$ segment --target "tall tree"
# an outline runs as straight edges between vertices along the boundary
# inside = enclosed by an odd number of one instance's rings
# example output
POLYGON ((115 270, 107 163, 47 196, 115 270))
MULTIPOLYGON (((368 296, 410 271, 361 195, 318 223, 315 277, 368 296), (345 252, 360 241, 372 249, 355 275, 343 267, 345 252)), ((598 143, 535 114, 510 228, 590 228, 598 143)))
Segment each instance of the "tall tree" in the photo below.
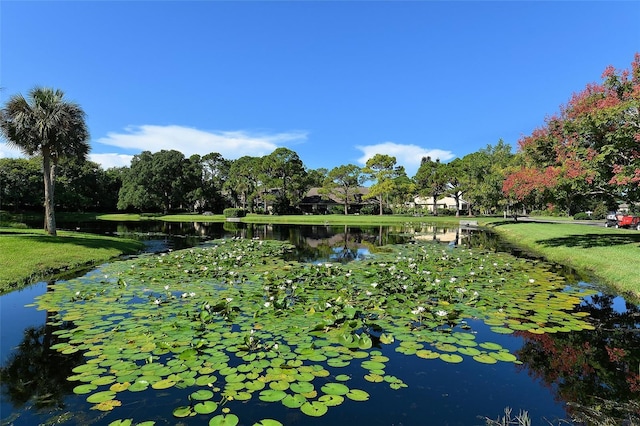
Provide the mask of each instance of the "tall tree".
POLYGON ((445 171, 445 165, 439 161, 441 159, 432 160, 430 156, 422 158, 420 167, 419 168, 414 179, 419 192, 432 197, 433 207, 433 214, 438 215, 437 206, 437 201, 440 196, 444 194, 447 189, 448 181, 445 171))
POLYGON ((228 205, 229 201, 226 196, 226 192, 224 189, 224 185, 228 178, 231 161, 226 159, 220 153, 209 153, 201 158, 203 179, 202 190, 204 200, 204 207, 209 208, 214 212, 221 213, 228 205))
POLYGON ((356 200, 356 196, 359 192, 358 190, 363 180, 362 172, 360 167, 352 164, 337 166, 329 171, 321 192, 332 196, 343 203, 344 207, 344 214, 348 215, 348 206, 356 200))
POLYGON ((261 173, 261 180, 265 184, 265 188, 272 197, 273 204, 275 213, 290 213, 297 204, 307 190, 307 173, 301 160, 295 152, 287 148, 280 147, 267 156, 263 157, 260 165, 261 173))
POLYGON ((585 197, 606 201, 614 197, 631 202, 640 200, 640 152, 638 145, 640 138, 640 54, 636 54, 630 70, 617 71, 612 67, 606 68, 602 76, 603 84, 587 84, 584 90, 572 96, 566 105, 562 106, 559 113, 545 119, 545 124, 519 141, 519 154, 522 158, 521 166, 510 173, 505 182, 503 189, 505 193, 518 200, 524 200, 532 194, 547 193, 556 203, 560 204, 570 213, 575 212, 578 200, 585 197))
POLYGON ((307 170, 307 185, 309 188, 316 187, 322 187, 324 181, 328 174, 328 169, 324 168, 319 168, 317 169, 311 169, 307 170))
POLYGON ((45 200, 45 222, 44 227, 48 234, 56 236, 56 229, 54 205, 54 193, 56 177, 56 169, 60 159, 66 157, 75 157, 81 159, 85 159, 89 151, 89 133, 85 121, 85 111, 76 103, 65 101, 63 91, 50 88, 35 87, 29 92, 27 100, 20 94, 14 95, 10 98, 0 112, 0 131, 10 146, 16 147, 29 156, 41 155, 42 159, 45 200))
POLYGON ((461 200, 463 195, 462 188, 462 182, 464 175, 464 170, 461 158, 457 158, 445 165, 445 173, 447 177, 448 187, 446 193, 453 197, 456 203, 456 216, 460 215, 461 200))
POLYGON ((228 178, 224 185, 225 190, 229 191, 236 207, 240 206, 244 209, 248 208, 253 212, 254 204, 254 199, 260 184, 258 173, 260 169, 260 157, 243 156, 231 162, 229 170, 228 178))
MULTIPOLYGON (((159 210, 166 214, 172 209, 185 208, 185 203, 189 201, 188 195, 194 191, 200 182, 198 179, 202 172, 191 168, 191 160, 185 158, 181 152, 174 150, 162 150, 156 153, 145 151, 133 157, 130 169, 123 177, 123 184, 119 195, 118 208, 123 209, 131 207, 141 210, 159 210)), ((193 206, 187 206, 190 211, 193 206)))
POLYGON ((383 215, 383 205, 384 197, 391 193, 394 188, 394 179, 397 174, 395 157, 383 154, 376 154, 367 161, 365 166, 362 170, 365 176, 365 179, 376 182, 370 188, 368 194, 362 198, 368 199, 373 198, 377 198, 379 202, 379 215, 383 215))

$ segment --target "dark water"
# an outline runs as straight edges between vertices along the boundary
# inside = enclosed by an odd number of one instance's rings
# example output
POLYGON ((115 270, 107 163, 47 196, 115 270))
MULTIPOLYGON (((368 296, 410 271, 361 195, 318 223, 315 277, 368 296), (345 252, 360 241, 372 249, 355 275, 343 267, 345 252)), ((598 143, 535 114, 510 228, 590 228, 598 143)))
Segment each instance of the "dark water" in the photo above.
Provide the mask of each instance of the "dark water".
MULTIPOLYGON (((387 383, 376 384, 367 382, 356 372, 349 384, 368 391, 373 397, 369 402, 343 405, 320 418, 311 418, 277 404, 263 404, 254 397, 250 403, 231 402, 231 412, 241 414, 241 421, 250 425, 264 418, 273 417, 292 425, 483 425, 485 416, 495 419, 509 406, 515 413, 526 409, 535 424, 556 424, 572 416, 591 420, 589 424, 637 424, 640 414, 640 307, 619 296, 604 292, 584 300, 581 307, 595 320, 595 331, 536 335, 526 332, 509 335, 491 335, 491 339, 516 354, 523 364, 502 363, 488 365, 472 362, 448 364, 385 351, 390 358, 387 369, 405 381, 409 388, 391 392, 387 383), (597 405, 599 412, 590 411, 597 405)), ((34 297, 46 291, 46 283, 42 282, 0 297, 0 358, 4 371, 12 373, 3 375, 0 415, 3 424, 28 425, 40 424, 58 416, 61 424, 109 424, 114 418, 90 411, 83 397, 70 392, 77 383, 64 380, 79 360, 76 355, 63 356, 47 348, 56 340, 49 326, 45 326, 46 313, 25 305, 33 302, 34 297)), ((354 261, 367 255, 372 246, 416 240, 438 240, 444 245, 499 248, 499 241, 490 235, 457 228, 445 229, 413 224, 394 227, 372 227, 265 225, 249 225, 229 223, 100 223, 60 224, 61 228, 138 238, 146 242, 149 251, 162 251, 195 246, 207 240, 225 237, 272 239, 291 242, 297 246, 295 257, 303 261, 354 261)), ((118 410, 119 416, 154 419, 159 424, 206 424, 211 415, 177 420, 171 414, 182 394, 177 390, 161 399, 144 399, 132 392, 118 410)), ((568 282, 572 285, 589 285, 568 272, 568 282)), ((473 323, 479 335, 491 333, 485 324, 473 323)))

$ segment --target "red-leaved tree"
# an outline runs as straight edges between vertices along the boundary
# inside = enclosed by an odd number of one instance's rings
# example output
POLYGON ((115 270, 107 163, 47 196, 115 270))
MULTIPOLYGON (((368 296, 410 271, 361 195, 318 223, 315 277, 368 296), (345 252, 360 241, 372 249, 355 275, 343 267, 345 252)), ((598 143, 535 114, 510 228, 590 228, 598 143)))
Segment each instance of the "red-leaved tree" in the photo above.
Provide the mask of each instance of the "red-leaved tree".
POLYGON ((522 202, 533 197, 563 205, 571 214, 576 200, 585 198, 606 200, 623 199, 631 202, 640 200, 640 54, 636 53, 630 69, 619 71, 610 66, 604 70, 602 84, 589 84, 580 92, 573 95, 566 105, 561 106, 559 114, 545 118, 545 124, 518 142, 519 146, 520 166, 508 173, 503 186, 503 193, 513 200, 522 202))

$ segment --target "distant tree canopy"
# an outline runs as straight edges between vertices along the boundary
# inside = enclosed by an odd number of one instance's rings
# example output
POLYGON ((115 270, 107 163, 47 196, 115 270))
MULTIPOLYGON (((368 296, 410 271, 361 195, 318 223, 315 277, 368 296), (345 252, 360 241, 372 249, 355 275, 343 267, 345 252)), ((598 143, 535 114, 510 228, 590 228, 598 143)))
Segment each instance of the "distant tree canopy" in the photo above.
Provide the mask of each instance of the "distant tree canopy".
MULTIPOLYGON (((547 118, 542 126, 519 140, 517 154, 502 140, 445 164, 436 158, 424 157, 415 176, 410 178, 392 155, 376 154, 362 167, 353 164, 339 165, 331 169, 308 169, 294 150, 281 147, 262 157, 244 156, 234 160, 225 159, 218 153, 186 157, 177 150, 144 151, 134 157, 129 167, 102 170, 98 164, 86 161, 88 132, 84 123, 84 114, 78 105, 64 101, 62 92, 37 88, 25 99, 18 95, 11 98, 2 110, 0 124, 5 139, 28 155, 30 159, 0 159, 0 208, 17 211, 39 209, 44 204, 48 216, 55 209, 81 211, 112 211, 116 209, 155 212, 188 211, 221 213, 227 207, 241 208, 254 213, 288 214, 300 212, 299 204, 312 187, 341 204, 345 215, 364 199, 376 200, 378 212, 411 212, 417 196, 432 198, 431 212, 438 214, 438 200, 448 195, 456 200, 456 214, 460 214, 460 204, 468 206, 467 214, 499 214, 514 208, 524 211, 538 210, 566 214, 598 209, 614 209, 624 200, 633 207, 640 199, 640 54, 636 54, 629 70, 604 69, 601 84, 589 84, 560 108, 560 112, 547 118), (366 182, 369 186, 367 192, 360 189, 366 182), (58 181, 54 200, 53 184, 58 181)), ((47 219, 47 228, 55 231, 55 222, 47 219)))

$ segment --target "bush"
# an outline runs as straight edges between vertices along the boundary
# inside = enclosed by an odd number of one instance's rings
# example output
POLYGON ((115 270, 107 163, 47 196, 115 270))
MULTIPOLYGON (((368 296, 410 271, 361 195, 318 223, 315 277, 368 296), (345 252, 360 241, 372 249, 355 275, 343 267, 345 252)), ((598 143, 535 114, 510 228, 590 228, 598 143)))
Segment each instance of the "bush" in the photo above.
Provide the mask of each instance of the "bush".
POLYGON ((584 212, 578 212, 580 213, 576 213, 573 217, 574 220, 590 220, 593 218, 584 212))
POLYGON ((456 210, 455 209, 443 208, 438 208, 437 213, 441 216, 455 216, 456 212, 456 210))
POLYGON ((240 208, 226 208, 228 209, 224 209, 223 214, 225 218, 241 218, 246 216, 246 212, 244 209, 240 208))
POLYGON ((593 210, 592 216, 591 218, 595 220, 604 220, 608 214, 609 210, 605 204, 603 203, 599 203, 593 210))
MULTIPOLYGON (((359 212, 362 215, 379 215, 380 211, 379 205, 374 205, 370 204, 362 207, 359 212)), ((393 214, 393 213, 392 209, 386 206, 383 206, 383 214, 385 215, 389 215, 393 214)))

